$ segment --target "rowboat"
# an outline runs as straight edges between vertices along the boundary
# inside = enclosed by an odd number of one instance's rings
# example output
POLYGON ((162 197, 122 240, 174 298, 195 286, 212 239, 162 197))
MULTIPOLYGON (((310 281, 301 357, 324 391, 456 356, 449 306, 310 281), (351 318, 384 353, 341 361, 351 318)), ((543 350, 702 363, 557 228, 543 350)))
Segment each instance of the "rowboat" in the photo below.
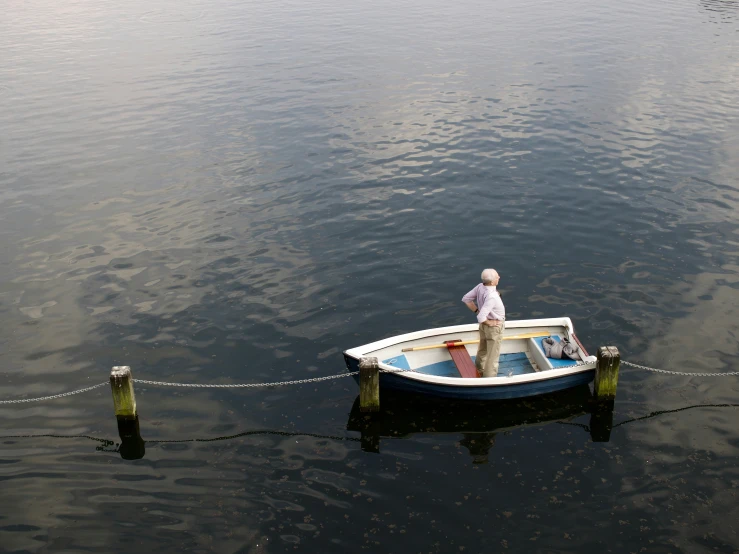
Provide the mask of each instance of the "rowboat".
POLYGON ((432 396, 477 400, 518 398, 545 394, 589 383, 594 379, 597 357, 589 355, 574 333, 574 327, 569 317, 505 321, 498 376, 494 377, 478 377, 474 367, 479 341, 478 324, 470 324, 428 329, 395 336, 344 351, 347 369, 352 372, 358 371, 361 358, 376 358, 380 369, 380 389, 392 389, 432 396), (543 340, 549 337, 557 341, 567 339, 578 346, 577 360, 546 358, 543 340))

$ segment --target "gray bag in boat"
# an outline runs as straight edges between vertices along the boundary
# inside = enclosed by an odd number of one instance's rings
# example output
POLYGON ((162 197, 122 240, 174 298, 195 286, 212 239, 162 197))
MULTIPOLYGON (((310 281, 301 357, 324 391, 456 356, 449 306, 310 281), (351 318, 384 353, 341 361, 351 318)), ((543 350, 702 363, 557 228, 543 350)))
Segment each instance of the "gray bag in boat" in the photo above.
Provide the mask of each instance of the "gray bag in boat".
POLYGON ((579 350, 578 346, 571 343, 568 338, 562 338, 560 342, 555 341, 552 337, 543 338, 542 344, 545 350, 546 357, 558 359, 567 358, 574 360, 580 360, 578 350, 579 350))

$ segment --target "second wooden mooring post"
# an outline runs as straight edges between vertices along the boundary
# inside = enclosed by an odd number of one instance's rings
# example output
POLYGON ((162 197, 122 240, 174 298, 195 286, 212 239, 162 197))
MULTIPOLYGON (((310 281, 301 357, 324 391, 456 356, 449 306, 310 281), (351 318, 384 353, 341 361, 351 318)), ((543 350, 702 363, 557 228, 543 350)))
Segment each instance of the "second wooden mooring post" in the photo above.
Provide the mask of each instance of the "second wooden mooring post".
POLYGON ((129 366, 114 366, 111 371, 110 380, 115 412, 121 443, 118 451, 123 459, 131 460, 143 458, 145 451, 145 441, 141 438, 131 370, 129 366))
POLYGON ((137 416, 137 412, 136 403, 133 386, 133 380, 130 367, 126 366, 114 366, 111 371, 110 377, 110 381, 114 404, 115 414, 119 422, 121 419, 134 420, 137 416))
POLYGON ((379 388, 379 365, 377 357, 362 357, 359 362, 360 380, 360 412, 378 412, 380 407, 379 388))
POLYGON ((596 404, 599 409, 612 410, 614 405, 618 380, 618 376, 620 364, 620 355, 618 349, 613 346, 603 346, 598 349, 596 370, 594 384, 594 395, 596 404))

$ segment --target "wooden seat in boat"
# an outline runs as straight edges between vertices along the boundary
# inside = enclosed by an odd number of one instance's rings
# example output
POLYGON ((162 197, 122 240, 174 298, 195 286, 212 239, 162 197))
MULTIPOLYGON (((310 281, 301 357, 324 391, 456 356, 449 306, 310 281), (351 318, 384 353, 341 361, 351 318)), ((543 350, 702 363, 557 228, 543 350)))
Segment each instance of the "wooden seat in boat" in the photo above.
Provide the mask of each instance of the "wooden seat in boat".
POLYGON ((478 376, 477 370, 473 361, 465 346, 460 344, 459 341, 445 341, 445 344, 454 363, 461 376, 464 378, 477 378, 478 376))

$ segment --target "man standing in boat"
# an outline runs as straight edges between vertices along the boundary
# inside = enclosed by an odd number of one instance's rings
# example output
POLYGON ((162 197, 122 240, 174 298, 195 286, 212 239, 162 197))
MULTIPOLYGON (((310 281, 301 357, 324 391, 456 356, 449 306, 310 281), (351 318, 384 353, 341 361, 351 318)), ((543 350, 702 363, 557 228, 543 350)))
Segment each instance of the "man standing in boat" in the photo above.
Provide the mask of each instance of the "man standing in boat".
POLYGON ((462 300, 470 310, 476 313, 479 326, 480 341, 475 363, 479 377, 496 377, 498 372, 501 344, 505 323, 505 308, 496 287, 499 281, 499 275, 495 269, 484 269, 481 275, 482 282, 464 296, 462 300))

